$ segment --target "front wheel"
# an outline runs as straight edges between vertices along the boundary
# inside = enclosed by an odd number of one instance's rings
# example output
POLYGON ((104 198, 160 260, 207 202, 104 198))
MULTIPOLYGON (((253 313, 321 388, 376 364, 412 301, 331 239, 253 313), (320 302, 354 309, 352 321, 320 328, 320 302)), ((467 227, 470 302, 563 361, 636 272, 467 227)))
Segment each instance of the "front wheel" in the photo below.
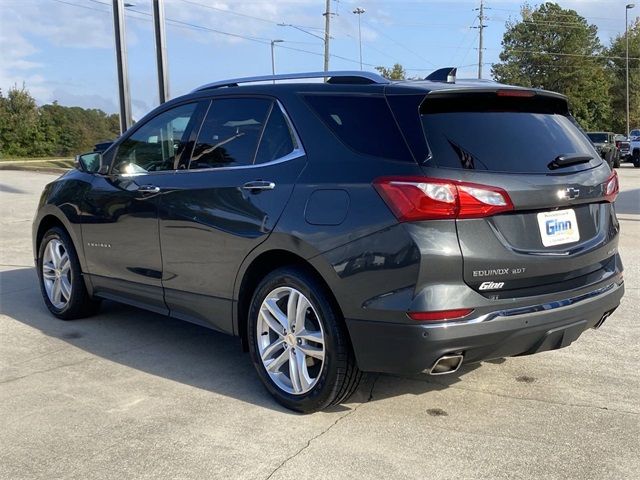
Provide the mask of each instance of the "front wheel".
POLYGON ((43 298, 47 307, 52 314, 61 319, 67 320, 84 317, 94 313, 100 303, 90 298, 85 285, 76 251, 70 237, 66 231, 58 227, 54 227, 46 232, 40 244, 37 264, 40 287, 43 298))
POLYGON ((357 367, 343 320, 331 301, 326 289, 311 275, 304 270, 296 267, 285 267, 272 272, 264 278, 255 291, 249 312, 248 327, 249 347, 252 360, 262 382, 273 397, 281 404, 290 409, 305 413, 317 411, 346 400, 356 389, 362 376, 357 367))
POLYGON ((640 168, 640 150, 635 150, 633 153, 633 158, 632 156, 634 167, 636 168, 640 168))

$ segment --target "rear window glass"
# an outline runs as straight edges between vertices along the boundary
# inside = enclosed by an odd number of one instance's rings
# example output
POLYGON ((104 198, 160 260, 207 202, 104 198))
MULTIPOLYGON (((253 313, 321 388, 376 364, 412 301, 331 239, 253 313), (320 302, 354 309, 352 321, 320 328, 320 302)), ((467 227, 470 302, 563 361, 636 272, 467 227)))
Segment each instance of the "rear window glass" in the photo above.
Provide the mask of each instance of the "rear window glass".
POLYGON ((359 153, 392 159, 413 161, 411 155, 384 98, 367 96, 325 95, 311 95, 306 97, 308 103, 332 132, 346 145, 359 153))
POLYGON ((607 141, 609 136, 605 133, 587 133, 587 135, 591 140, 592 142, 597 143, 603 143, 607 141))
POLYGON ((500 98, 493 93, 449 98, 426 99, 421 108, 421 118, 434 163, 438 166, 450 168, 522 173, 550 173, 548 165, 561 155, 572 154, 585 154, 593 157, 592 161, 563 168, 562 173, 587 169, 600 163, 599 156, 586 136, 576 125, 563 106, 556 99, 500 98))

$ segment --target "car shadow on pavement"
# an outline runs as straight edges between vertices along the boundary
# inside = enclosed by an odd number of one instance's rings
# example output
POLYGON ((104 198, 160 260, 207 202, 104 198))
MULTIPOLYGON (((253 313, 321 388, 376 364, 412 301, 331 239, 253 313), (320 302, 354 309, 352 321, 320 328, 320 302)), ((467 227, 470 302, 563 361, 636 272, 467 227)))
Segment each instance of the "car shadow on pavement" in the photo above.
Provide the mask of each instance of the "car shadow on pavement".
MULTIPOLYGON (((60 321, 49 313, 42 300, 34 268, 20 268, 0 272, 0 313, 91 354, 146 373, 278 411, 291 413, 276 403, 263 388, 247 354, 242 352, 238 339, 203 327, 114 302, 104 301, 98 313, 90 318, 70 321, 60 321)), ((371 395, 378 375, 370 375, 348 402, 362 403, 407 394, 417 395, 445 388, 458 381, 459 377, 477 367, 472 365, 463 368, 457 373, 443 377, 431 377, 424 375, 409 377, 384 376, 383 385, 375 386, 375 394, 371 395)), ((23 367, 40 355, 34 355, 34 359, 19 359, 23 367)), ((337 406, 330 411, 346 410, 345 406, 337 406)))

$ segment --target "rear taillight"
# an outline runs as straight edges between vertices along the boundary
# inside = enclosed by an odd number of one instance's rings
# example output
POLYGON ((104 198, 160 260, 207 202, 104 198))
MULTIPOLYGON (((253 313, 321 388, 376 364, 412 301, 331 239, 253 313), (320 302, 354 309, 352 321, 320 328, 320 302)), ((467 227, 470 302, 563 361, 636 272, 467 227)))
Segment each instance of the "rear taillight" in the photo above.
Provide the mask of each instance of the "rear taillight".
POLYGON ((621 141, 616 141, 615 144, 616 144, 616 148, 618 148, 619 149, 621 145, 621 141))
POLYGON ((619 190, 619 186, 617 173, 615 169, 611 175, 603 185, 603 193, 605 197, 606 201, 613 203, 618 195, 619 190))
POLYGON ((401 221, 410 221, 463 218, 477 218, 489 216, 514 209, 509 195, 502 188, 452 180, 423 177, 384 177, 375 180, 373 185, 395 215, 401 221))
POLYGON ((408 315, 412 320, 419 321, 443 321, 458 320, 467 316, 473 312, 473 309, 454 309, 450 310, 433 311, 423 312, 409 312, 408 315))

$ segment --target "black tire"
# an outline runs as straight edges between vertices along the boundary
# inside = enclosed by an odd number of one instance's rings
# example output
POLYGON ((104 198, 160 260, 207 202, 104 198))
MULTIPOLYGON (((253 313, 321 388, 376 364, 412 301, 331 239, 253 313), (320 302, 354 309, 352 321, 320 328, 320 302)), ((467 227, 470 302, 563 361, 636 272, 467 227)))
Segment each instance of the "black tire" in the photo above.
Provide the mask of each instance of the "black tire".
POLYGON ((334 306, 326 289, 317 279, 302 268, 291 266, 274 270, 265 277, 256 288, 250 305, 247 330, 250 355, 253 363, 263 384, 276 401, 288 409, 303 413, 312 413, 343 402, 357 389, 363 375, 357 366, 346 328, 338 309, 334 306), (316 313, 324 331, 324 343, 325 353, 324 362, 315 384, 308 392, 301 394, 288 393, 279 387, 270 377, 266 370, 259 353, 257 327, 260 308, 265 298, 278 287, 287 287, 296 289, 308 299, 316 313))
POLYGON ((620 153, 618 152, 616 152, 616 154, 614 158, 613 165, 614 168, 620 168, 621 159, 620 157, 620 153))
POLYGON ((70 237, 64 229, 59 227, 53 227, 45 233, 40 243, 38 251, 37 270, 40 288, 45 304, 51 313, 62 320, 69 320, 81 318, 89 316, 96 312, 100 302, 91 298, 86 288, 76 250, 70 237), (47 246, 51 240, 57 240, 61 242, 69 258, 70 268, 70 276, 71 294, 65 306, 61 308, 56 307, 49 298, 45 287, 43 275, 43 262, 47 246))
POLYGON ((640 168, 640 150, 634 150, 632 160, 633 160, 633 164, 635 168, 640 168))

